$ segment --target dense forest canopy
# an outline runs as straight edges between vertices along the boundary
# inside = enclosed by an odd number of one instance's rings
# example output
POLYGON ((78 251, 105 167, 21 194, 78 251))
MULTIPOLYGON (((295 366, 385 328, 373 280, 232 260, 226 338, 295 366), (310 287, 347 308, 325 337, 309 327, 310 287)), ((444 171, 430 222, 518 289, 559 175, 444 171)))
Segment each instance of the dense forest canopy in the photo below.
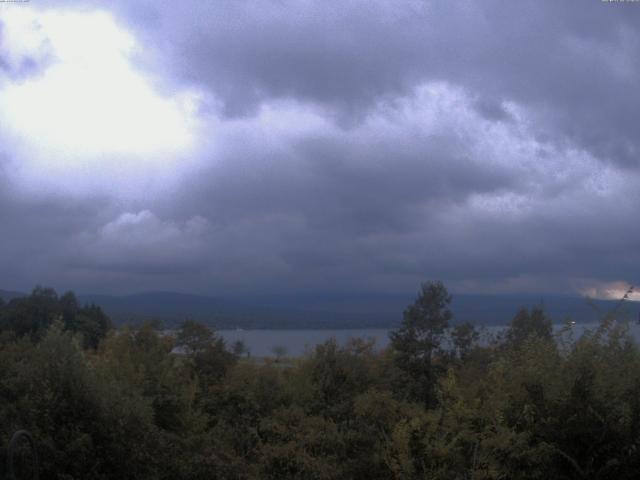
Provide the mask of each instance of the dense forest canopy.
POLYGON ((38 287, 29 296, 0 303, 0 439, 5 446, 14 431, 25 428, 33 434, 40 459, 41 478, 78 479, 438 479, 632 479, 640 469, 640 352, 625 323, 612 314, 603 315, 599 327, 575 339, 570 323, 555 333, 542 307, 520 309, 504 332, 487 342, 480 342, 478 332, 472 324, 452 325, 451 296, 439 281, 423 284, 414 303, 406 308, 401 326, 391 333, 390 347, 380 353, 367 339, 356 339, 344 346, 330 340, 302 358, 246 358, 242 344, 230 346, 204 324, 186 320, 174 335, 165 335, 157 321, 115 330, 99 307, 79 304, 72 292, 58 296, 54 290, 38 287))

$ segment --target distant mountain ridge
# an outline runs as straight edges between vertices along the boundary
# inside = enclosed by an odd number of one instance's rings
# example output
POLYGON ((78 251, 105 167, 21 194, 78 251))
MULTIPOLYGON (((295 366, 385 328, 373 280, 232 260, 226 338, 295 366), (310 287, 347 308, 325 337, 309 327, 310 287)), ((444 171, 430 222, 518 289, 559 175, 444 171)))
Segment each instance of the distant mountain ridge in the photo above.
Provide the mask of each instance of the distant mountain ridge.
POLYGON ((25 294, 21 292, 4 290, 0 290, 0 298, 5 301, 8 301, 14 298, 25 296, 25 294))
MULTIPOLYGON (((125 296, 85 295, 78 297, 84 302, 98 303, 116 322, 131 321, 154 317, 171 324, 190 318, 206 322, 217 328, 386 328, 399 325, 404 309, 415 300, 415 294, 322 294, 249 296, 245 298, 223 298, 171 292, 147 292, 125 296)), ((597 322, 599 313, 584 298, 567 296, 518 294, 492 295, 454 294, 452 305, 455 323, 467 321, 485 325, 506 325, 513 317, 519 308, 542 305, 554 322, 558 323, 570 318, 580 323, 597 322)), ((637 320, 640 310, 640 302, 625 302, 620 312, 631 320, 637 320)), ((591 303, 604 314, 618 305, 618 300, 595 300, 591 303)))
MULTIPOLYGON (((81 303, 96 303, 118 324, 129 323, 136 324, 148 319, 155 318, 164 322, 167 327, 175 326, 187 318, 205 322, 218 329, 240 328, 291 329, 390 328, 400 323, 404 309, 415 300, 415 295, 405 294, 309 294, 269 295, 225 298, 183 293, 155 291, 118 296, 114 295, 90 294, 77 296, 81 303)), ((454 323, 469 321, 476 324, 489 325, 506 325, 513 317, 519 308, 542 305, 555 323, 560 323, 568 317, 580 323, 598 321, 598 312, 582 298, 556 295, 512 294, 493 295, 454 294, 451 307, 454 315, 454 323)), ((622 314, 634 321, 639 318, 640 302, 626 302, 621 310, 622 314)), ((612 300, 596 300, 592 303, 604 313, 614 308, 619 302, 612 300)), ((26 294, 18 292, 0 290, 0 295, 5 301, 26 294)))

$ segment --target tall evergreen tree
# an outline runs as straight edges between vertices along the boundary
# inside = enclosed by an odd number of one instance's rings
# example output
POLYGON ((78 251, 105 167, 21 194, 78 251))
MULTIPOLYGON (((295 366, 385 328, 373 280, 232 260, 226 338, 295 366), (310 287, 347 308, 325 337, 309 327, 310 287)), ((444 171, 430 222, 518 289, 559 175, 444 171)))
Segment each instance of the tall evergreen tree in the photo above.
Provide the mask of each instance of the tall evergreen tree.
POLYGON ((404 317, 400 328, 390 333, 391 346, 395 352, 397 365, 407 375, 410 382, 409 392, 411 396, 423 402, 428 406, 433 406, 436 402, 435 396, 436 374, 436 369, 433 364, 434 355, 439 351, 443 335, 448 327, 453 314, 449 308, 452 298, 441 281, 424 282, 416 301, 404 311, 404 317))

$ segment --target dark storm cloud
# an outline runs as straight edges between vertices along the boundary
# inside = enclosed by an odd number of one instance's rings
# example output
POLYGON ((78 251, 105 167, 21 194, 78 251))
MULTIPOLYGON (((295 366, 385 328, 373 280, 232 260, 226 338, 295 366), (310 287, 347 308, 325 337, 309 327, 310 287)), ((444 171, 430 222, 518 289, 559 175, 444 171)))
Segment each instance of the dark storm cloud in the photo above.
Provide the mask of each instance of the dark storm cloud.
POLYGON ((130 7, 134 19, 143 27, 167 36, 158 40, 172 55, 172 71, 184 80, 205 85, 224 99, 225 111, 230 115, 250 114, 265 98, 290 97, 317 103, 338 115, 359 116, 382 97, 406 94, 417 84, 429 80, 443 80, 469 88, 479 97, 478 108, 489 115, 499 114, 501 100, 521 102, 538 115, 540 135, 556 142, 570 141, 600 157, 627 166, 637 165, 640 124, 636 120, 640 99, 634 92, 639 81, 640 37, 637 28, 640 12, 636 4, 619 5, 602 2, 436 2, 283 2, 246 2, 184 2, 178 7, 171 1, 146 9, 130 7))
POLYGON ((52 279, 55 275, 99 289, 179 288, 198 290, 372 289, 406 291, 425 278, 443 278, 459 289, 575 289, 596 282, 639 281, 640 229, 633 220, 640 202, 637 189, 640 143, 640 32, 640 4, 597 2, 464 2, 380 1, 160 2, 139 1, 110 3, 117 21, 129 28, 141 44, 139 68, 155 74, 160 91, 200 88, 205 98, 199 109, 204 147, 168 191, 144 197, 86 197, 81 211, 66 207, 59 192, 49 211, 8 194, 0 211, 9 234, 5 260, 14 273, 21 270, 12 258, 40 258, 36 251, 46 252, 50 261, 33 261, 52 279))
MULTIPOLYGON (((312 129, 305 137, 283 143, 286 148, 265 148, 253 143, 250 125, 235 149, 230 147, 211 171, 200 176, 176 208, 204 212, 214 223, 230 225, 242 222, 248 229, 221 251, 228 252, 242 247, 248 251, 265 248, 265 236, 272 237, 266 250, 290 269, 288 280, 299 286, 301 282, 347 287, 403 288, 427 276, 443 277, 462 284, 474 276, 497 283, 526 274, 534 279, 520 287, 533 288, 542 275, 553 275, 558 286, 558 278, 579 275, 587 278, 602 270, 613 277, 635 278, 633 268, 626 264, 624 251, 606 252, 607 238, 615 230, 630 239, 638 227, 626 220, 639 200, 632 190, 600 194, 590 183, 597 182, 599 162, 584 155, 576 159, 550 147, 544 156, 526 133, 520 138, 521 128, 471 111, 441 110, 436 117, 442 132, 423 127, 431 115, 422 115, 421 107, 430 97, 410 96, 417 112, 379 108, 379 118, 396 118, 388 128, 374 120, 359 128, 316 133, 312 129), (473 204, 473 198, 495 199, 503 196, 503 205, 480 208, 473 204), (292 220, 288 223, 271 223, 274 213, 292 220), (570 249, 579 240, 585 249, 582 256, 570 249), (487 135, 488 145, 482 145, 483 135, 487 135)), ((474 103, 453 93, 464 107, 474 103)))

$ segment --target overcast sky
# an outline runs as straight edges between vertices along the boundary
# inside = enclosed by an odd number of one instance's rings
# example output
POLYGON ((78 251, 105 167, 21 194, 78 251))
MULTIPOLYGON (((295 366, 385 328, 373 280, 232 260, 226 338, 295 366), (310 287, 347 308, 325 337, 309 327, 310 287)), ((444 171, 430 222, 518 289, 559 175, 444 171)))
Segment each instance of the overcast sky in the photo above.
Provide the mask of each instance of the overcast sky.
POLYGON ((413 292, 424 279, 441 279, 455 292, 539 292, 616 294, 626 285, 640 282, 640 2, 565 1, 277 0, 266 1, 218 0, 74 2, 33 0, 28 3, 0 3, 0 288, 26 290, 38 283, 79 292, 122 293, 159 289, 223 295, 274 292, 413 292))

